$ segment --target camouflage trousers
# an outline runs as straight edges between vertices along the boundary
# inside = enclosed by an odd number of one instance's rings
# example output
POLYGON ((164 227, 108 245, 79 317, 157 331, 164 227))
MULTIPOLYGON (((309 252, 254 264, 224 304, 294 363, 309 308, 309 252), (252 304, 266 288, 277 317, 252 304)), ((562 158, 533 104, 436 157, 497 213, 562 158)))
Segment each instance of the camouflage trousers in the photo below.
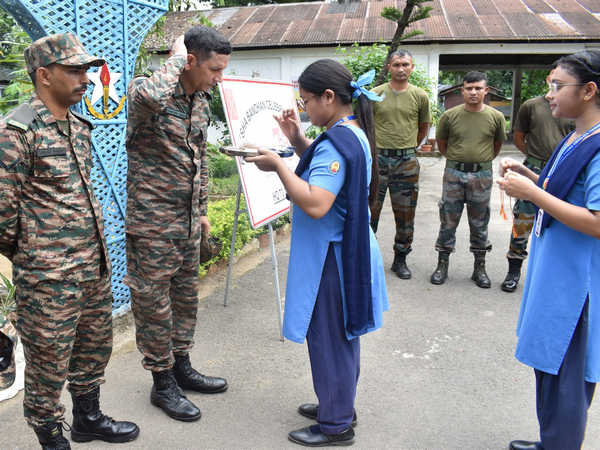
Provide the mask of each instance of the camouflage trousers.
MULTIPOLYGON (((528 254, 527 250, 528 242, 534 223, 536 211, 535 205, 531 202, 525 200, 517 199, 513 207, 513 229, 511 236, 509 250, 507 254, 507 258, 512 259, 519 259, 523 260, 527 258, 528 254)), ((543 169, 525 161, 523 164, 535 173, 539 175, 543 169)))
POLYGON ((375 204, 371 209, 371 220, 370 224, 375 234, 376 232, 386 194, 389 187, 392 209, 394 214, 396 229, 394 248, 394 253, 408 254, 412 250, 411 246, 413 241, 415 216, 418 197, 420 166, 415 154, 402 157, 378 155, 379 167, 379 187, 378 196, 375 204))
POLYGON ((35 286, 17 285, 16 295, 17 307, 17 328, 23 343, 26 364, 25 377, 24 416, 31 427, 41 426, 53 422, 63 422, 65 407, 59 402, 65 380, 69 380, 68 389, 74 395, 85 394, 105 382, 104 372, 112 351, 112 295, 109 275, 104 275, 101 279, 78 283, 60 282, 41 282, 35 286))
POLYGON ((492 169, 475 172, 463 172, 447 167, 444 172, 442 197, 439 203, 440 229, 435 248, 438 252, 453 252, 456 241, 456 231, 466 202, 467 206, 467 211, 470 230, 470 251, 479 256, 484 256, 486 252, 491 251, 492 247, 488 239, 488 226, 490 218, 490 203, 493 180, 492 169))
POLYGON ((144 357, 142 363, 145 370, 160 371, 171 369, 174 363, 174 354, 185 355, 193 346, 193 339, 197 321, 198 297, 198 280, 200 245, 200 227, 189 239, 167 239, 151 238, 127 234, 126 248, 128 273, 123 282, 131 288, 131 302, 136 328, 136 337, 137 347, 144 357))

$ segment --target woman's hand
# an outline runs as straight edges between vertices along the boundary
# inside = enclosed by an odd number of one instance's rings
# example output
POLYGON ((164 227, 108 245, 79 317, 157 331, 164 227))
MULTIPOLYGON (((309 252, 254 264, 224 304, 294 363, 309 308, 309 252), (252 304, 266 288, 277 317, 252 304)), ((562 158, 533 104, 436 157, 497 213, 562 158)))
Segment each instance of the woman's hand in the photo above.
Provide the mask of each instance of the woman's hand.
POLYGON ((259 155, 255 156, 248 156, 244 157, 244 161, 255 164, 261 171, 272 172, 277 171, 277 169, 280 165, 285 164, 281 157, 275 151, 263 149, 258 149, 259 155))
POLYGON ((520 173, 522 174, 524 168, 523 164, 511 158, 507 157, 500 160, 499 169, 499 176, 504 177, 509 170, 513 172, 520 173))
POLYGON ((532 195, 536 189, 539 189, 537 185, 530 179, 511 170, 507 170, 502 179, 495 180, 505 192, 511 197, 530 201, 532 195))
POLYGON ((302 130, 299 117, 296 114, 295 108, 283 109, 281 116, 273 115, 274 119, 277 121, 280 128, 283 132, 290 142, 293 142, 298 137, 302 136, 302 130))

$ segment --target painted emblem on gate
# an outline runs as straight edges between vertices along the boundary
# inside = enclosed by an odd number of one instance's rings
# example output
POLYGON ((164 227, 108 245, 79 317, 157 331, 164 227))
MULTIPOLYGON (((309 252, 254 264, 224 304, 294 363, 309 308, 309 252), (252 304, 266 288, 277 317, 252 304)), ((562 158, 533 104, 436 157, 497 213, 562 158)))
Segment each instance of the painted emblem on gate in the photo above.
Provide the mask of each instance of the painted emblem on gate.
POLYGON ((122 109, 126 99, 124 95, 119 102, 114 83, 121 78, 122 73, 111 73, 106 62, 97 72, 88 74, 90 79, 94 84, 94 89, 90 100, 87 95, 83 97, 90 113, 96 118, 106 120, 114 118, 122 109), (93 106, 101 97, 103 100, 103 114, 95 110, 93 106), (109 98, 118 104, 117 108, 113 111, 109 113, 109 98))
POLYGON ((335 160, 330 163, 329 170, 332 174, 335 174, 339 172, 340 168, 340 163, 337 161, 335 160))

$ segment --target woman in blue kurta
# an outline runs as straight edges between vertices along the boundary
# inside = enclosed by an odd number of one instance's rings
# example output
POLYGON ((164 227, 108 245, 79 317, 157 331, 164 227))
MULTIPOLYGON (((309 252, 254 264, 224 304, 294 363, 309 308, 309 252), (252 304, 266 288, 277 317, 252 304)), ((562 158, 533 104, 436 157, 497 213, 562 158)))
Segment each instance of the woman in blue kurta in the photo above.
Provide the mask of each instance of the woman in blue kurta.
POLYGON ((544 170, 538 177, 521 164, 509 158, 501 160, 500 174, 504 177, 498 182, 508 195, 533 202, 538 206, 527 276, 517 328, 518 342, 516 352, 517 359, 535 369, 537 409, 541 442, 512 441, 509 448, 513 450, 579 450, 584 440, 588 410, 600 377, 600 217, 600 53, 587 51, 561 58, 552 76, 548 98, 554 117, 574 118, 577 129, 560 143, 544 170))
POLYGON ((313 142, 302 135, 299 120, 294 109, 286 110, 276 119, 301 159, 294 174, 273 151, 259 151, 260 155, 245 160, 256 163, 261 170, 276 171, 294 205, 283 333, 286 338, 299 343, 307 339, 314 387, 319 403, 300 405, 299 413, 317 420, 318 424, 290 432, 289 439, 304 446, 351 445, 355 437, 353 427, 357 421, 354 403, 360 368, 360 336, 382 326, 382 313, 388 306, 383 266, 377 241, 369 225, 369 201, 373 201, 377 193, 377 173, 371 99, 377 97, 360 86, 372 81, 373 73, 354 82, 348 69, 333 60, 320 60, 307 67, 298 80, 302 106, 314 125, 328 130, 313 142), (355 117, 352 107, 353 98, 357 99, 358 105, 355 117))

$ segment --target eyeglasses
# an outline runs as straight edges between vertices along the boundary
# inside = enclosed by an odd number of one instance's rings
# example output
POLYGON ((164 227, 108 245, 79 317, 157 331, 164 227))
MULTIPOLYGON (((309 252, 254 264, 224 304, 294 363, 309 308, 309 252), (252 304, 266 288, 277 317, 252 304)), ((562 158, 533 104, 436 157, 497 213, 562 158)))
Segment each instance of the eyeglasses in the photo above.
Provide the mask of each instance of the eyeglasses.
POLYGON ((588 83, 564 83, 562 84, 550 82, 549 84, 548 82, 549 88, 549 92, 554 95, 564 86, 583 86, 587 84, 588 83))
POLYGON ((304 99, 300 98, 296 100, 297 104, 298 107, 305 111, 306 111, 306 105, 310 99, 311 99, 320 95, 322 94, 316 94, 306 99, 304 99))

